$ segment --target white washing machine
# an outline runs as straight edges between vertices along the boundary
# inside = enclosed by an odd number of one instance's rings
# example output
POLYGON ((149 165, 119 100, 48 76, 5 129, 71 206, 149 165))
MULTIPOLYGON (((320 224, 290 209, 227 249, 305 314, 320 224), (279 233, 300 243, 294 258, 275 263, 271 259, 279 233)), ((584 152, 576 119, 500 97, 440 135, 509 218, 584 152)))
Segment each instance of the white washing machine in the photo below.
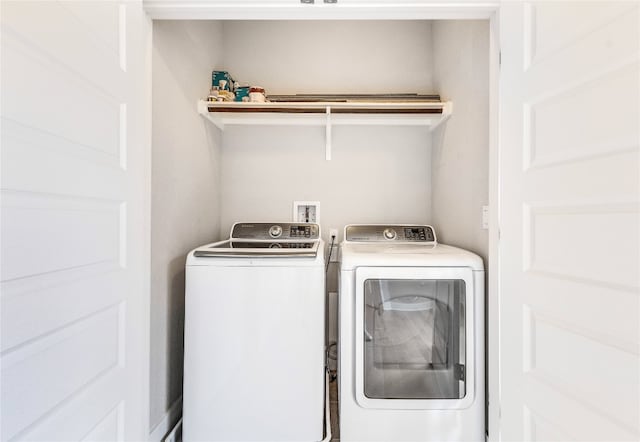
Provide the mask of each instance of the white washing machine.
POLYGON ((438 244, 433 229, 425 225, 348 225, 345 230, 341 251, 339 318, 339 404, 341 441, 485 441, 484 336, 484 267, 480 257, 462 249, 438 244))
POLYGON ((323 439, 323 418, 325 367, 324 348, 325 300, 324 247, 319 235, 319 226, 314 224, 237 223, 233 226, 230 239, 200 247, 189 253, 186 265, 185 342, 183 409, 183 440, 190 441, 319 441, 323 439))

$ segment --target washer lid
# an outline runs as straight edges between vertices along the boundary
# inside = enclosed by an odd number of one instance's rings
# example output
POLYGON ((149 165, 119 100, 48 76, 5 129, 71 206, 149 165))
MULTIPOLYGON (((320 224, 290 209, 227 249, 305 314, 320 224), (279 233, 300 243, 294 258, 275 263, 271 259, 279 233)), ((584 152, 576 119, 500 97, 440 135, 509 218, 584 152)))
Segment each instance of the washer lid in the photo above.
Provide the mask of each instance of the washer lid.
POLYGON ((193 257, 206 257, 251 258, 262 257, 266 258, 307 257, 314 257, 318 256, 320 230, 319 225, 312 223, 284 223, 274 222, 262 223, 235 223, 231 230, 230 239, 199 247, 193 251, 193 257))
POLYGON ((200 247, 194 250, 193 255, 197 257, 263 257, 267 258, 272 257, 316 257, 318 252, 319 245, 319 241, 245 241, 227 240, 216 243, 200 247))

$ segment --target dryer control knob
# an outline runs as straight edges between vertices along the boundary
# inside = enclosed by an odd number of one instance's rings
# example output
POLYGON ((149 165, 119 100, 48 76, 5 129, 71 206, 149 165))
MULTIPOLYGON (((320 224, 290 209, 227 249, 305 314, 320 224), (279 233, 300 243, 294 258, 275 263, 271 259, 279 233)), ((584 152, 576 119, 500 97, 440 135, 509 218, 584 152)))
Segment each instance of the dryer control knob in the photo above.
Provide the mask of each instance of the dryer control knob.
POLYGON ((269 232, 270 236, 274 238, 281 236, 282 232, 282 227, 278 225, 274 225, 270 227, 269 232))
POLYGON ((391 228, 386 228, 383 232, 383 234, 384 238, 388 240, 392 240, 396 238, 397 234, 395 230, 391 228))

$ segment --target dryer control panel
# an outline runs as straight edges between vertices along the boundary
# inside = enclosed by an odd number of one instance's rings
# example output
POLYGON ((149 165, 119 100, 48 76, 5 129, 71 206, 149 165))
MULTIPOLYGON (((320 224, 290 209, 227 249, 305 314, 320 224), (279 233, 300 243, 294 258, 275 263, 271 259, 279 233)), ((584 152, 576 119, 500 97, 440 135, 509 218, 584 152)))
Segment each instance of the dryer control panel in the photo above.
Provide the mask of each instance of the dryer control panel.
POLYGON ((346 241, 359 242, 387 242, 391 241, 419 243, 436 243, 436 238, 435 233, 432 227, 427 225, 349 225, 345 227, 345 236, 346 241))
POLYGON ((236 223, 232 228, 231 239, 266 240, 317 240, 320 236, 320 230, 318 224, 308 223, 236 223))

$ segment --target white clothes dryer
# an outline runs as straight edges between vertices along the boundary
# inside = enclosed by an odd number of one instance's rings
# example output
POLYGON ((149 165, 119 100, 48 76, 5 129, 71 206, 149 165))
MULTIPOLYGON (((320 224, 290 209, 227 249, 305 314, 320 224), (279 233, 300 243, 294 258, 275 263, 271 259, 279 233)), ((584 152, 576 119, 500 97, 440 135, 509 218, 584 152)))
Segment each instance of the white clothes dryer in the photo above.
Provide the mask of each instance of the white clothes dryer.
POLYGON ((317 224, 235 223, 230 239, 196 248, 188 256, 186 264, 185 336, 183 411, 183 441, 320 441, 323 437, 325 362, 325 298, 324 249, 317 224))
POLYGON ((481 258, 470 252, 454 247, 438 244, 432 227, 424 225, 350 225, 345 227, 341 253, 339 316, 339 403, 341 440, 350 442, 387 441, 485 441, 484 330, 484 268, 481 258))

